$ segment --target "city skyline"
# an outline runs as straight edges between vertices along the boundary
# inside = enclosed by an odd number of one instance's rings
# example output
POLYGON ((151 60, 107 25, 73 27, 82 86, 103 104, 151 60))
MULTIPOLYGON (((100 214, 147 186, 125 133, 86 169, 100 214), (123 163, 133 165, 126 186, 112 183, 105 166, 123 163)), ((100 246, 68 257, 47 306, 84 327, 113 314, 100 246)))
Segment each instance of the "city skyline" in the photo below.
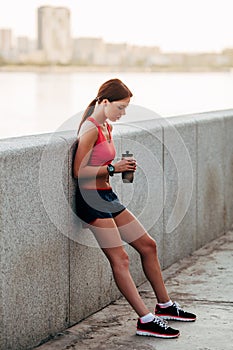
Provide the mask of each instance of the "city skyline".
POLYGON ((38 7, 43 6, 60 6, 68 8, 71 12, 71 33, 72 37, 97 37, 109 42, 118 43, 123 42, 143 46, 156 46, 160 47, 162 51, 195 52, 220 51, 227 47, 233 47, 233 28, 230 8, 231 0, 216 0, 214 4, 209 0, 202 2, 199 0, 194 1, 176 0, 144 0, 143 3, 137 4, 132 0, 125 1, 119 0, 114 8, 105 0, 100 0, 96 2, 88 0, 84 2, 67 0, 36 0, 32 3, 28 0, 22 0, 19 4, 9 0, 7 2, 0 4, 0 28, 8 28, 12 29, 14 36, 27 36, 33 39, 37 39, 37 27, 36 16, 38 7))

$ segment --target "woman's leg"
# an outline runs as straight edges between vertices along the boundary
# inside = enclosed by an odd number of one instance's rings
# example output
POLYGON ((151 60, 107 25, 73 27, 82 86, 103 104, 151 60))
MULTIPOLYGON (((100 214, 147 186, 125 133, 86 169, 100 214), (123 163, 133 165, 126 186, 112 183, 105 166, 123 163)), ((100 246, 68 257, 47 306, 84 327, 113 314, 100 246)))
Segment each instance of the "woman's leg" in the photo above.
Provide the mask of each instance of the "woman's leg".
POLYGON ((94 233, 95 237, 101 248, 104 253, 108 259, 110 263, 115 281, 120 291, 136 312, 140 318, 141 317, 149 313, 148 309, 141 298, 130 274, 129 269, 129 263, 128 256, 122 245, 122 241, 117 227, 113 219, 96 219, 89 228, 94 233))
POLYGON ((123 240, 127 242, 136 249, 139 253, 141 257, 142 264, 144 272, 152 287, 159 303, 167 303, 170 299, 167 292, 162 276, 160 264, 158 258, 156 243, 152 237, 147 233, 143 227, 132 213, 126 209, 121 213, 114 218, 116 224, 123 240))

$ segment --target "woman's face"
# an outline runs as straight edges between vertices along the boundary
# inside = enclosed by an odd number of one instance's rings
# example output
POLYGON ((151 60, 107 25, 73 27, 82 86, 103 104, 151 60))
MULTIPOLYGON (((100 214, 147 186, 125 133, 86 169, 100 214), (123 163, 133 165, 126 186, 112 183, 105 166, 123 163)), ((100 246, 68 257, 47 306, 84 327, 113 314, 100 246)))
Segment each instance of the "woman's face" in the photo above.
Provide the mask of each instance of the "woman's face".
POLYGON ((126 114, 125 110, 127 107, 130 101, 130 97, 128 97, 126 98, 121 100, 110 102, 107 100, 104 107, 105 109, 105 115, 110 121, 114 122, 118 120, 124 115, 126 114))

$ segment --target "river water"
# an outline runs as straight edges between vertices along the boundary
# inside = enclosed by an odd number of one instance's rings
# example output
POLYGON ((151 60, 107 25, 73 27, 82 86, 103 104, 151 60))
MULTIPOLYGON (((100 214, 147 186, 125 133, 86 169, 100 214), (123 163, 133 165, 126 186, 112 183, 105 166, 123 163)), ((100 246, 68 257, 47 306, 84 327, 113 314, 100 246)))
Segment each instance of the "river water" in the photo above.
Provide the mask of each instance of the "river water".
MULTIPOLYGON (((61 129, 72 116, 74 121, 77 113, 77 126, 80 121, 80 114, 95 96, 100 85, 105 81, 112 78, 119 78, 130 88, 134 95, 130 103, 152 111, 161 116, 166 117, 201 112, 233 108, 233 72, 184 73, 161 73, 153 72, 131 73, 123 72, 115 73, 108 72, 104 73, 82 72, 66 73, 0 72, 0 114, 1 122, 0 139, 11 137, 52 132, 61 129)), ((131 121, 145 118, 144 113, 124 115, 124 122, 131 121)), ((72 128, 77 127, 73 122, 72 128)))

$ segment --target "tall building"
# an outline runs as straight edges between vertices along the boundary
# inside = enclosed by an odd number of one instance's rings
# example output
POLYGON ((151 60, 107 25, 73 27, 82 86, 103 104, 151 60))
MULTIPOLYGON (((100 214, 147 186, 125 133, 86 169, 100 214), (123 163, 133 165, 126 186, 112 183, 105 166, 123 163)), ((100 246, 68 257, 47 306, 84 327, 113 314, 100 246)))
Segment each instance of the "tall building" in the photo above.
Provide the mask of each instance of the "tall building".
POLYGON ((0 51, 5 53, 10 51, 12 47, 12 30, 10 29, 0 29, 0 51))
POLYGON ((72 43, 70 29, 70 12, 68 8, 58 7, 44 6, 39 8, 38 9, 38 49, 44 52, 45 60, 50 63, 59 63, 66 64, 70 62, 72 54, 72 43))

